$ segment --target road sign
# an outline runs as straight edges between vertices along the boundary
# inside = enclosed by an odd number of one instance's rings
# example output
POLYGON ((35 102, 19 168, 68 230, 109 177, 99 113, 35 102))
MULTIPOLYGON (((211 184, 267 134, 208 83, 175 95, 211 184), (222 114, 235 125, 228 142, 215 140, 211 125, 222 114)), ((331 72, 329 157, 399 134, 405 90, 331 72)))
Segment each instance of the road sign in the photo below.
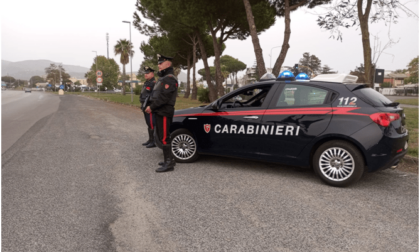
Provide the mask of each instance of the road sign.
POLYGON ((102 83, 97 82, 97 86, 102 86, 102 83))
POLYGON ((96 81, 98 82, 96 83, 102 83, 103 81, 104 80, 100 77, 97 77, 96 81))
POLYGON ((64 85, 60 85, 59 87, 60 89, 64 89, 64 85))
POLYGON ((103 71, 97 70, 96 72, 96 76, 99 77, 101 77, 103 73, 101 72, 103 71))

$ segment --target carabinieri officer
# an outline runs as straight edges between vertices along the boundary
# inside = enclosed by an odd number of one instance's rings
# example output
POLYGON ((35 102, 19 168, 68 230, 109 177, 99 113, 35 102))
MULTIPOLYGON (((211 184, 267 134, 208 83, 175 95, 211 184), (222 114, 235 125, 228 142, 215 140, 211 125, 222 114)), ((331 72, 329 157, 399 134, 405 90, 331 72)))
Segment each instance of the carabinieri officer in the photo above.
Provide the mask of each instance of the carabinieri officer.
MULTIPOLYGON (((142 91, 139 98, 140 99, 141 107, 144 108, 151 105, 150 95, 151 95, 156 82, 155 80, 154 73, 155 70, 145 65, 144 70, 144 76, 146 80, 146 82, 144 83, 142 91)), ((149 140, 141 145, 146 146, 146 148, 151 148, 156 147, 154 140, 154 131, 155 117, 154 113, 144 113, 144 115, 148 128, 149 140)))
POLYGON ((176 164, 171 151, 170 125, 171 125, 174 113, 174 107, 176 100, 178 88, 178 81, 174 73, 171 60, 174 58, 157 54, 159 71, 158 74, 159 78, 153 90, 152 97, 152 104, 146 108, 145 112, 150 113, 154 113, 156 117, 156 125, 157 135, 162 143, 162 147, 164 156, 164 162, 159 163, 160 167, 155 172, 162 172, 173 171, 176 164))

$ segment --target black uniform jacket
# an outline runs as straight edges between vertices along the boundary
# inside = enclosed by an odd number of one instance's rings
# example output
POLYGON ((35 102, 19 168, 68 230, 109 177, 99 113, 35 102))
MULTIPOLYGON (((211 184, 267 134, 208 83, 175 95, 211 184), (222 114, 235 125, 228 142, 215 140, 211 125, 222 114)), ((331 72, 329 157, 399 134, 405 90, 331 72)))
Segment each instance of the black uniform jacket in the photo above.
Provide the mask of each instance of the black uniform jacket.
MULTIPOLYGON (((152 94, 153 89, 156 82, 154 77, 145 82, 139 98, 140 102, 143 103, 146 99, 146 98, 152 94)), ((146 105, 150 105, 150 103, 151 102, 148 102, 149 104, 146 105)), ((148 100, 150 101, 150 99, 148 100)))
POLYGON ((178 81, 175 77, 167 75, 174 75, 173 68, 169 66, 169 68, 162 70, 159 74, 160 78, 159 78, 155 87, 152 95, 153 99, 152 103, 150 107, 153 113, 156 113, 161 116, 173 117, 174 113, 174 107, 176 100, 178 88, 178 81))

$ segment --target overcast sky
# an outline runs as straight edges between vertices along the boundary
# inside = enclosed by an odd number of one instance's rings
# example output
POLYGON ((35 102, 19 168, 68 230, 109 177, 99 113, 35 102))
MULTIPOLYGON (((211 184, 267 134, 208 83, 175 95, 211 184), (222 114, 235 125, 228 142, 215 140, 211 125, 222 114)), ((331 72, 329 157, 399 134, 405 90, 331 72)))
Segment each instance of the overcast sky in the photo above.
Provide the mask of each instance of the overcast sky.
MULTIPOLYGON (((129 25, 121 22, 124 20, 131 21, 135 8, 135 0, 115 1, 83 0, 63 1, 41 0, 34 1, 22 0, 20 1, 1 1, 1 59, 14 62, 19 61, 45 59, 66 64, 90 67, 96 54, 91 51, 97 51, 99 55, 107 55, 106 33, 109 33, 109 55, 119 63, 119 57, 114 56, 113 47, 119 39, 129 39, 129 25)), ((363 55, 360 31, 353 28, 345 29, 342 42, 330 38, 330 33, 319 28, 316 23, 317 16, 311 13, 321 13, 325 11, 320 8, 309 10, 303 8, 291 14, 291 32, 290 47, 284 65, 290 66, 298 62, 304 52, 314 54, 325 64, 340 72, 347 73, 363 62, 363 55)), ((398 24, 393 24, 391 28, 391 38, 400 41, 384 52, 378 62, 378 67, 390 70, 405 68, 409 61, 419 54, 419 19, 415 17, 408 17, 403 11, 399 11, 401 15, 398 24)), ((273 66, 281 48, 274 48, 282 45, 284 30, 284 19, 277 19, 276 24, 258 37, 262 48, 266 67, 270 66, 270 52, 272 48, 273 56, 271 60, 273 66)), ((227 41, 224 53, 232 56, 244 62, 249 67, 253 65, 255 58, 251 37, 244 41, 234 40, 227 41)), ((148 37, 141 35, 132 25, 131 38, 135 48, 135 54, 133 58, 133 72, 137 71, 143 59, 139 46, 142 41, 147 41, 148 37)), ((379 36, 383 45, 388 42, 388 27, 382 23, 370 25, 370 34, 379 36)), ((405 5, 417 14, 419 13, 418 1, 411 1, 405 5)), ((197 69, 203 68, 203 62, 198 62, 197 69)), ((213 65, 213 58, 208 62, 213 65)), ((130 72, 128 64, 126 70, 130 72)))

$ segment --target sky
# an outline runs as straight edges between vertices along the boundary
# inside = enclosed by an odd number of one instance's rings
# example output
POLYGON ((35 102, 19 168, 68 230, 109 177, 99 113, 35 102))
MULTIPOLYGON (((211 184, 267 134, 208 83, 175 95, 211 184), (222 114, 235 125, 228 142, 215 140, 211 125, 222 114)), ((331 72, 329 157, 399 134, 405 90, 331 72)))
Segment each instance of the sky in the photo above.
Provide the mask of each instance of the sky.
MULTIPOLYGON (((130 25, 121 21, 132 21, 136 0, 115 1, 83 0, 63 1, 41 0, 34 1, 26 0, 20 1, 2 1, 0 6, 1 12, 1 59, 14 62, 19 61, 44 59, 65 64, 82 66, 89 68, 93 62, 95 55, 94 50, 100 55, 107 56, 106 33, 109 33, 109 57, 115 59, 119 64, 119 56, 114 56, 113 47, 119 39, 129 39, 130 25)), ((363 62, 363 51, 360 30, 353 28, 343 30, 343 42, 328 38, 332 35, 327 31, 322 30, 316 25, 317 13, 325 13, 325 9, 319 7, 311 10, 303 8, 291 13, 291 32, 290 47, 283 66, 291 66, 298 62, 304 52, 308 52, 317 56, 321 61, 322 65, 327 65, 340 73, 348 73, 363 62)), ((405 68, 409 62, 419 54, 419 17, 408 17, 403 11, 399 11, 400 16, 398 24, 392 24, 391 29, 383 23, 370 24, 371 43, 373 48, 373 35, 378 36, 383 46, 388 42, 389 36, 398 43, 385 50, 378 60, 378 68, 393 70, 405 68)), ((284 18, 278 18, 273 26, 259 36, 266 67, 273 66, 280 52, 284 33, 284 18)), ((240 60, 250 67, 255 63, 255 56, 251 38, 244 40, 227 40, 224 53, 240 60)), ((148 37, 140 33, 131 25, 131 38, 135 52, 132 64, 133 72, 137 72, 144 58, 139 48, 142 41, 148 42, 148 37)), ((405 1, 400 2, 418 15, 419 11, 418 1, 405 1)), ((204 67, 202 60, 197 65, 197 70, 204 67)), ((209 64, 213 65, 214 58, 209 58, 209 64)), ((130 72, 130 65, 126 65, 126 70, 130 72)))

